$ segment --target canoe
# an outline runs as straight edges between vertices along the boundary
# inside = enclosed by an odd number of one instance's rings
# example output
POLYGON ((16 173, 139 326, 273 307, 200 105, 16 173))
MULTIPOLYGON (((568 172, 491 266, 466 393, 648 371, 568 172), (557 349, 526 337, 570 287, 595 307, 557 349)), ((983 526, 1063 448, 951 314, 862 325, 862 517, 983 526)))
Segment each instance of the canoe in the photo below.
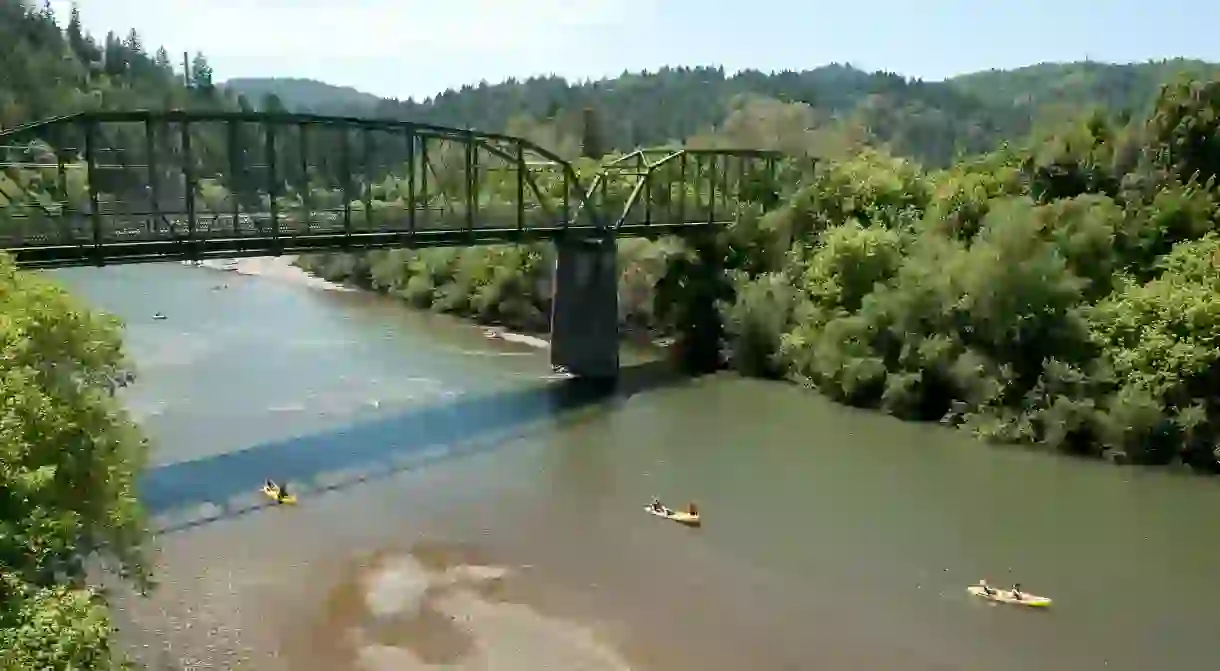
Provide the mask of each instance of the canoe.
POLYGON ((278 488, 264 486, 260 489, 263 493, 277 503, 288 504, 295 504, 297 500, 296 496, 291 494, 285 497, 281 500, 279 497, 279 492, 278 488))
POLYGON ((645 506, 645 511, 653 515, 689 526, 701 526, 701 517, 697 514, 693 515, 687 512, 679 511, 675 511, 667 508, 662 512, 656 511, 650 506, 645 506))
POLYGON ((968 591, 972 594, 994 602, 1004 603, 1029 607, 1049 607, 1053 601, 1049 598, 1043 597, 1023 592, 1020 599, 1015 598, 1010 590, 994 590, 994 594, 988 594, 979 586, 975 585, 968 587, 968 591))

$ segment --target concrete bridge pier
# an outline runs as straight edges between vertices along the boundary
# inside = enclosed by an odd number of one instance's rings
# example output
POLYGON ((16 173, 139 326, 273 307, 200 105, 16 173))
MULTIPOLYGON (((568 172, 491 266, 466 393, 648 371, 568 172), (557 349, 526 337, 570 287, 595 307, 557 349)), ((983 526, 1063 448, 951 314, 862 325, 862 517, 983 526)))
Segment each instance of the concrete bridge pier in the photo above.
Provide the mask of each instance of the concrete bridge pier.
POLYGON ((614 238, 562 240, 557 243, 557 255, 554 276, 551 322, 551 366, 561 367, 576 377, 609 382, 617 379, 619 371, 618 288, 616 244, 614 238))

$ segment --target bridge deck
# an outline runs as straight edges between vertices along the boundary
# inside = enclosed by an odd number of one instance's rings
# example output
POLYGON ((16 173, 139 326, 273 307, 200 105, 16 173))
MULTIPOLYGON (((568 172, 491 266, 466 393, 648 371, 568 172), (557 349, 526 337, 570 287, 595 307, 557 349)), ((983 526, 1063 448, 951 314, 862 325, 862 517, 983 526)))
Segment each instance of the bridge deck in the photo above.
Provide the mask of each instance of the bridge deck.
POLYGON ((396 121, 283 114, 140 111, 81 113, 0 132, 0 247, 26 266, 84 265, 394 247, 448 246, 544 240, 562 236, 648 236, 732 222, 746 192, 773 189, 777 155, 769 152, 666 149, 639 151, 604 165, 577 166, 526 140, 509 136, 396 121))

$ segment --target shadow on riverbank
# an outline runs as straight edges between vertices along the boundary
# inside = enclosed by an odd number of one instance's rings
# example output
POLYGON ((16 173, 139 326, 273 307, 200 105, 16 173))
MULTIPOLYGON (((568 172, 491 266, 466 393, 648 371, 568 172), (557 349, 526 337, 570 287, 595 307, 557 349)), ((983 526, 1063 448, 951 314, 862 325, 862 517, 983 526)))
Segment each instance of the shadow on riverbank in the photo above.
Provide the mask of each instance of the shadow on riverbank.
POLYGON ((578 411, 619 402, 636 393, 688 383, 691 379, 663 360, 624 368, 616 386, 576 380, 553 381, 539 386, 458 400, 444 405, 412 409, 391 417, 381 418, 315 434, 261 444, 237 451, 151 469, 141 481, 141 496, 158 532, 169 533, 248 513, 273 504, 258 491, 264 477, 288 482, 293 493, 302 495, 340 489, 432 463, 488 451, 550 422, 571 420, 578 411))

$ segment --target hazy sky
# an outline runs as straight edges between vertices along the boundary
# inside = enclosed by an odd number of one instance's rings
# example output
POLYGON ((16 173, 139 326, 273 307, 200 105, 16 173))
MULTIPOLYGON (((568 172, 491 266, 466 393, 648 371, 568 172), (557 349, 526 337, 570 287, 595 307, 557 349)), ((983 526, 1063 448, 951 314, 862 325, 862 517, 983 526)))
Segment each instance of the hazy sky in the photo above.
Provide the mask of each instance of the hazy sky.
MULTIPOLYGON (((293 76, 314 78, 386 96, 422 98, 451 86, 547 73, 574 78, 598 77, 666 65, 722 64, 728 69, 806 69, 836 61, 933 80, 978 69, 1015 67, 1042 61, 1091 59, 1123 62, 1178 56, 1220 60, 1215 32, 1220 24, 1220 2, 1164 0, 652 0, 77 0, 86 28, 100 40, 109 29, 121 34, 136 27, 149 50, 164 44, 178 62, 184 50, 205 52, 218 80, 242 76, 293 76)), ((70 0, 51 2, 66 23, 70 0)))

